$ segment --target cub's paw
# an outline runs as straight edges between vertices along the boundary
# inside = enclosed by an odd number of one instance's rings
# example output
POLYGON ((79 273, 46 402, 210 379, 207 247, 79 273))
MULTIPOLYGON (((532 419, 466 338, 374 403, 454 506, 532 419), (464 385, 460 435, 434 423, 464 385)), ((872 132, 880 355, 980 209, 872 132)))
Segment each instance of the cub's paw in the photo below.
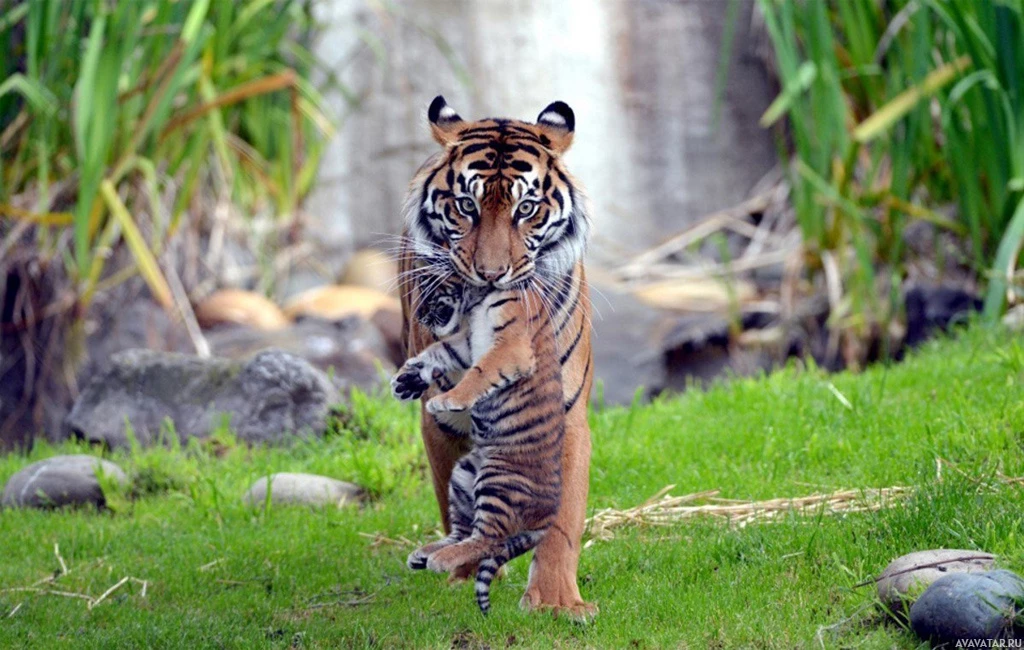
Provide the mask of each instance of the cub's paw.
POLYGON ((407 567, 413 570, 422 570, 427 568, 427 564, 428 556, 424 554, 419 550, 411 552, 407 559, 407 567))
POLYGON ((405 363, 391 380, 391 384, 393 395, 400 400, 411 400, 420 398, 429 386, 429 382, 423 377, 430 374, 425 371, 425 366, 423 362, 410 360, 405 363))
POLYGON ((443 393, 434 397, 427 402, 426 407, 428 413, 435 414, 446 412, 460 412, 468 409, 472 406, 453 396, 449 393, 443 393))

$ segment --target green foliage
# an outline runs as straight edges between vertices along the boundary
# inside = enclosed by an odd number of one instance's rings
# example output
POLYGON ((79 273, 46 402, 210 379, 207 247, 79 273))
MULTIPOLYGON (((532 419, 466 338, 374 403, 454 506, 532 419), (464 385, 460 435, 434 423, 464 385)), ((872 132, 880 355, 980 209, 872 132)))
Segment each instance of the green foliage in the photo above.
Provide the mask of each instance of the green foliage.
MULTIPOLYGON (((6 216, 72 228, 74 246, 68 264, 86 302, 103 272, 103 249, 123 238, 157 299, 168 305, 171 294, 154 260, 200 186, 209 183, 249 212, 264 210, 287 219, 311 184, 329 125, 319 109, 320 98, 307 80, 313 61, 299 40, 311 26, 308 3, 301 0, 246 0, 241 2, 144 0, 111 3, 95 0, 34 0, 17 4, 0 14, 0 43, 6 54, 0 62, 0 148, 4 160, 0 173, 0 205, 6 216), (30 210, 18 210, 6 203, 26 191, 34 200, 30 210)), ((59 239, 42 230, 38 235, 43 248, 59 239)))
POLYGON ((791 137, 793 204, 807 246, 807 267, 838 275, 846 297, 834 317, 836 325, 864 337, 875 324, 885 325, 895 316, 889 288, 900 278, 905 258, 902 235, 909 221, 922 218, 948 231, 970 237, 971 264, 979 274, 990 279, 985 312, 993 318, 1002 310, 1024 234, 1024 3, 1019 0, 929 0, 794 2, 787 0, 760 0, 784 89, 762 119, 767 125, 786 115, 791 137), (953 202, 959 209, 955 222, 938 215, 935 209, 953 202), (878 267, 893 275, 888 279, 874 277, 878 267))
MULTIPOLYGON (((974 328, 955 340, 933 342, 902 364, 831 376, 796 365, 760 380, 740 380, 644 405, 593 410, 593 434, 590 509, 634 507, 670 483, 676 495, 718 488, 724 498, 762 499, 860 487, 918 486, 913 499, 886 510, 835 517, 790 517, 737 529, 711 521, 620 529, 614 539, 584 546, 580 567, 581 593, 602 607, 597 621, 589 626, 520 611, 516 604, 526 584, 529 558, 518 558, 493 588, 493 612, 484 620, 474 606, 471 585, 448 587, 443 576, 408 571, 403 563, 411 545, 436 537, 438 516, 416 421, 418 407, 381 396, 356 396, 331 435, 288 448, 245 447, 221 430, 214 441, 116 451, 109 456, 132 476, 133 488, 106 512, 5 510, 0 517, 0 547, 11 550, 0 568, 0 647, 47 647, 71 640, 87 647, 369 647, 402 648, 496 647, 697 648, 917 648, 920 642, 904 628, 882 621, 872 586, 856 587, 901 554, 934 547, 981 549, 997 553, 1004 568, 1024 571, 1024 490, 998 478, 1024 475, 1024 379, 1013 335, 974 328), (377 497, 360 508, 249 507, 241 498, 253 480, 280 471, 317 473, 365 483, 377 497), (99 595, 127 574, 149 582, 145 598, 138 583, 126 585, 90 611, 81 598, 3 590, 30 585, 60 569, 55 543, 70 570, 52 585, 55 590, 99 595), (175 483, 148 491, 146 474, 162 467, 175 483), (935 459, 947 460, 939 479, 935 459), (830 385, 850 402, 847 408, 830 385)), ((41 443, 27 456, 0 457, 0 483, 30 462, 57 453, 90 453, 85 445, 67 443, 56 449, 41 443)))

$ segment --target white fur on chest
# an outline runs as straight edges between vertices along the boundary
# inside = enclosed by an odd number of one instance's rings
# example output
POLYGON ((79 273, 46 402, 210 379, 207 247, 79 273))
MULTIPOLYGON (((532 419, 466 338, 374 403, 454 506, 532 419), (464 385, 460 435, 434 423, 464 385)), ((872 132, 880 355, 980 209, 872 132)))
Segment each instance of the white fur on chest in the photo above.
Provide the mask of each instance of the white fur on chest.
POLYGON ((471 349, 472 363, 476 364, 484 354, 491 349, 494 343, 494 332, 492 320, 492 315, 496 310, 488 308, 503 295, 500 293, 489 296, 471 311, 468 318, 469 340, 471 349))

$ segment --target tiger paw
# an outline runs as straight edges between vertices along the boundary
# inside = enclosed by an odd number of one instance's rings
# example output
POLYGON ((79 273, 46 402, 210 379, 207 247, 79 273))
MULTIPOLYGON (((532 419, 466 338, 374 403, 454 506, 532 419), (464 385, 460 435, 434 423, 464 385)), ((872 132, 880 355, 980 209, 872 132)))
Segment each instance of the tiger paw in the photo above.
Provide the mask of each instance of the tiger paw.
POLYGON ((444 412, 459 412, 467 410, 471 406, 454 397, 450 396, 450 393, 444 393, 429 400, 426 405, 427 413, 436 414, 444 412))
POLYGON ((450 573, 454 571, 459 567, 466 563, 462 555, 462 549, 456 545, 444 548, 433 553, 427 558, 426 564, 426 568, 434 572, 441 573, 450 573))
POLYGON ((392 392, 395 397, 403 401, 417 399, 427 390, 430 384, 428 378, 432 374, 426 370, 425 365, 422 361, 409 360, 398 371, 391 381, 392 392))
POLYGON ((422 570, 427 568, 427 556, 418 550, 411 552, 407 559, 407 567, 413 570, 422 570))

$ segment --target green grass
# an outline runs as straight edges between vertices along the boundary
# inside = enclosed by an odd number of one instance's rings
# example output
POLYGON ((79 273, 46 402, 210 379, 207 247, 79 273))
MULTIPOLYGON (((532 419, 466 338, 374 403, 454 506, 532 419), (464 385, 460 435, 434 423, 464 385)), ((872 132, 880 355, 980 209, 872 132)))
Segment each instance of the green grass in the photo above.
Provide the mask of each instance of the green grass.
MULTIPOLYGON (((813 648, 819 628, 847 622, 823 633, 824 647, 916 648, 912 634, 878 616, 872 587, 854 587, 880 570, 891 558, 915 550, 940 546, 984 549, 1000 554, 1003 567, 1024 570, 1024 488, 999 484, 997 475, 1024 476, 1024 349, 1008 335, 975 327, 955 340, 930 344, 905 364, 834 376, 792 368, 764 379, 740 381, 645 406, 601 410, 593 414, 594 444, 590 508, 631 507, 672 482, 675 494, 717 488, 728 498, 766 498, 853 487, 920 485, 917 496, 901 507, 843 518, 797 517, 737 530, 706 521, 661 528, 623 530, 613 541, 597 542, 585 550, 580 565, 581 591, 602 608, 599 618, 590 626, 519 611, 517 604, 526 582, 526 558, 512 562, 507 577, 494 585, 491 617, 480 617, 468 586, 449 587, 440 575, 408 572, 403 563, 409 547, 373 543, 360 533, 421 541, 435 534, 437 519, 412 407, 384 398, 357 398, 340 431, 323 440, 286 449, 247 449, 223 435, 216 443, 112 455, 133 476, 132 494, 112 495, 113 513, 10 511, 0 513, 0 589, 28 585, 59 570, 56 543, 71 572, 55 581, 60 589, 98 595, 128 574, 149 581, 145 599, 136 584, 127 585, 90 611, 81 599, 0 590, 0 647, 468 647, 813 648), (375 495, 363 509, 249 508, 239 500, 251 480, 273 471, 309 471, 360 481, 375 495), (947 466, 937 481, 936 457, 956 463, 960 472, 947 466), (829 382, 851 403, 849 409, 830 391, 829 382)), ((0 459, 0 482, 37 458, 78 449, 68 445, 0 459)))

